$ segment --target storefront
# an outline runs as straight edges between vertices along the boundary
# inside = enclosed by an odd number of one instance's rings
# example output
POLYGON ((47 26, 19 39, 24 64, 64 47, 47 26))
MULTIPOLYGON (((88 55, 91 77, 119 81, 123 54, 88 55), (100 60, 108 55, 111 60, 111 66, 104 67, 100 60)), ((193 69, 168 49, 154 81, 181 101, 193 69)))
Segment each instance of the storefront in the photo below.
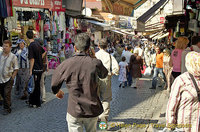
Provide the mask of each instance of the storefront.
POLYGON ((12 7, 12 1, 10 0, 2 0, 4 1, 0 1, 0 46, 4 45, 3 44, 3 41, 7 39, 8 39, 8 31, 6 27, 5 26, 5 18, 12 16, 13 16, 12 7))

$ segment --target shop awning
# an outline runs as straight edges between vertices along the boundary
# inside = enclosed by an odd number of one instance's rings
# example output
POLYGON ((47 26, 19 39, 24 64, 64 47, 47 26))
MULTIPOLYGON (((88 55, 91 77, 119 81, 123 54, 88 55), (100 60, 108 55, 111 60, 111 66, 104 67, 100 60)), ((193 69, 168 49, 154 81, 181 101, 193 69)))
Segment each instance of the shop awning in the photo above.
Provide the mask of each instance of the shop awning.
POLYGON ((147 11, 141 16, 136 20, 139 21, 143 23, 144 23, 157 11, 160 7, 166 3, 166 1, 169 1, 167 0, 161 0, 157 3, 147 11))
POLYGON ((87 20, 87 22, 97 25, 103 27, 104 30, 110 30, 110 25, 96 21, 91 20, 87 20))
POLYGON ((121 32, 117 30, 110 30, 112 31, 119 34, 126 35, 126 34, 121 32))
POLYGON ((169 32, 165 33, 164 33, 157 35, 151 39, 161 39, 168 36, 169 34, 169 32))
POLYGON ((95 11, 95 13, 99 11, 113 14, 117 15, 132 16, 133 14, 133 10, 138 8, 140 6, 148 0, 97 0, 99 1, 95 0, 86 0, 86 2, 85 4, 85 0, 84 0, 83 5, 84 8, 86 6, 87 8, 94 9, 95 11))

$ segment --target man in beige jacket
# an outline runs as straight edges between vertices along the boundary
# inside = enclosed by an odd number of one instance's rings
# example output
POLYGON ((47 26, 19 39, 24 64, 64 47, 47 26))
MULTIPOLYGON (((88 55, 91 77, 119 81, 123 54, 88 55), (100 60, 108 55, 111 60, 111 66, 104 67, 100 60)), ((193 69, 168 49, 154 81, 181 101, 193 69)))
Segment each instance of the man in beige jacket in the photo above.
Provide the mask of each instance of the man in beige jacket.
POLYGON ((119 66, 117 61, 116 60, 113 56, 106 52, 107 46, 108 45, 106 41, 107 40, 102 39, 99 44, 99 46, 100 50, 95 54, 96 58, 102 61, 103 65, 105 66, 108 71, 108 76, 104 79, 99 79, 99 89, 100 99, 101 99, 104 111, 99 117, 100 120, 105 121, 107 122, 110 111, 110 102, 112 99, 111 79, 112 75, 118 75, 119 70, 119 66))

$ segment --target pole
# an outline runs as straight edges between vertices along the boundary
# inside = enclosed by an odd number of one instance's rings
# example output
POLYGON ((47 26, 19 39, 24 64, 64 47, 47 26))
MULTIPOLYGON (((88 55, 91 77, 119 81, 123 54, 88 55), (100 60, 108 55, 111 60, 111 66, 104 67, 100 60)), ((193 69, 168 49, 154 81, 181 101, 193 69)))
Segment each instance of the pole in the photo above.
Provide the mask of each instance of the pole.
POLYGON ((86 0, 85 1, 85 17, 86 15, 86 0))

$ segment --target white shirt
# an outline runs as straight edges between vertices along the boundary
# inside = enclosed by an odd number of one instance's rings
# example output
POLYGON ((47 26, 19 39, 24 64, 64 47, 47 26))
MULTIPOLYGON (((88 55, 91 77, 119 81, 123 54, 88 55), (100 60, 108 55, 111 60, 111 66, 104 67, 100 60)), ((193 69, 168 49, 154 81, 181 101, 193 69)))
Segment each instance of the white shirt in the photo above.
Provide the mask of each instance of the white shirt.
POLYGON ((10 52, 8 56, 3 56, 3 54, 2 56, 3 52, 0 52, 0 83, 6 83, 11 77, 14 71, 15 70, 19 69, 18 64, 17 58, 14 54, 10 52))
MULTIPOLYGON (((105 51, 101 49, 95 54, 95 55, 97 59, 101 60, 103 64, 106 68, 108 71, 108 75, 111 75, 110 68, 110 63, 111 65, 110 58, 110 54, 105 51)), ((111 55, 112 63, 112 74, 118 75, 119 73, 119 67, 118 63, 115 58, 111 55)))
POLYGON ((130 51, 126 51, 122 54, 122 58, 124 56, 126 58, 126 62, 129 64, 131 55, 133 55, 130 51))
POLYGON ((138 56, 144 57, 143 56, 143 51, 140 47, 136 47, 134 48, 134 52, 135 54, 136 50, 139 50, 138 56))

